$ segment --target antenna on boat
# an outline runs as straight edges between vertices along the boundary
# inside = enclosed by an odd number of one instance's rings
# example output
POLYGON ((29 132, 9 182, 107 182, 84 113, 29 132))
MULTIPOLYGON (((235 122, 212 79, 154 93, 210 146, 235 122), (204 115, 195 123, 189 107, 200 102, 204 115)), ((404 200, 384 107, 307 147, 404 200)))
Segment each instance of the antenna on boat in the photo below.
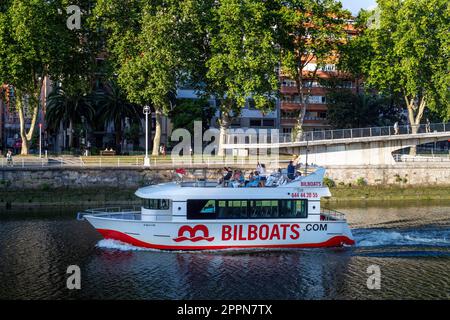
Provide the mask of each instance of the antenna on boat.
POLYGON ((305 163, 305 176, 307 176, 308 160, 308 134, 306 131, 306 148, 305 163))

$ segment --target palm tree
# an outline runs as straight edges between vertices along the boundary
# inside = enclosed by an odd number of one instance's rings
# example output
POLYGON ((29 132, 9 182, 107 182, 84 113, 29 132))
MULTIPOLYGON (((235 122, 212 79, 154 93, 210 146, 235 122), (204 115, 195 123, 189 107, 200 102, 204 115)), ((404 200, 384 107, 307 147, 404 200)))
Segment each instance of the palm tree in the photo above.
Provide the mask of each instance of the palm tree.
POLYGON ((123 128, 122 124, 124 119, 127 117, 132 121, 140 121, 141 114, 138 106, 128 101, 124 91, 114 82, 110 82, 102 89, 100 89, 95 92, 95 99, 97 106, 97 116, 100 121, 107 122, 113 122, 115 131, 115 142, 118 152, 120 152, 123 135, 123 128))
POLYGON ((84 94, 80 92, 71 94, 66 93, 63 88, 58 86, 50 93, 47 99, 46 121, 50 130, 57 131, 62 122, 63 127, 69 128, 69 148, 73 147, 73 128, 75 123, 81 123, 83 117, 89 121, 93 119, 95 115, 95 109, 93 106, 92 96, 84 94))

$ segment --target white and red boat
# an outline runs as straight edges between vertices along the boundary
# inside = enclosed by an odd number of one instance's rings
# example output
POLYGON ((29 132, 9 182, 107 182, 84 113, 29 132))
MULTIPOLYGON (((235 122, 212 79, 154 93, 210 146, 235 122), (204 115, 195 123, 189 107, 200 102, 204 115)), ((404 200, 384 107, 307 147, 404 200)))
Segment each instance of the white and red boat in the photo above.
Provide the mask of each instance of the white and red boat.
POLYGON ((194 182, 176 182, 154 185, 138 189, 135 194, 144 201, 139 210, 123 210, 111 208, 87 210, 80 215, 87 219, 106 239, 113 239, 139 247, 167 250, 204 250, 258 248, 291 248, 332 247, 355 244, 354 239, 343 214, 335 211, 320 209, 320 199, 331 195, 329 189, 322 184, 325 169, 317 167, 314 172, 306 176, 301 176, 291 182, 284 183, 279 179, 268 179, 267 186, 254 188, 240 187, 224 187, 215 182, 200 181, 194 182))

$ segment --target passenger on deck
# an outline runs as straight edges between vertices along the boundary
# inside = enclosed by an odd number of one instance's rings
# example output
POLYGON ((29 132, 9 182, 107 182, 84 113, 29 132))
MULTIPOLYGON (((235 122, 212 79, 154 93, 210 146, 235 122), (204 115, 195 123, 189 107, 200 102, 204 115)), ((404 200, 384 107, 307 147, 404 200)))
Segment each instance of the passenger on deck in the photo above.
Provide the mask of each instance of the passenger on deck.
POLYGON ((295 177, 295 173, 296 169, 295 165, 294 165, 292 160, 291 160, 288 165, 287 170, 287 176, 289 180, 293 180, 295 177))
POLYGON ((231 181, 230 186, 235 187, 240 187, 244 185, 245 180, 240 170, 236 170, 231 181))
POLYGON ((261 164, 258 162, 256 170, 257 171, 260 178, 260 186, 263 187, 264 187, 267 179, 266 173, 266 169, 265 164, 261 164))
POLYGON ((224 167, 224 173, 223 171, 224 176, 219 180, 219 184, 224 184, 222 185, 227 186, 231 178, 233 173, 231 169, 231 168, 224 167))
POLYGON ((249 180, 246 184, 245 187, 258 187, 259 183, 259 177, 255 171, 255 173, 251 172, 253 173, 250 173, 249 180))

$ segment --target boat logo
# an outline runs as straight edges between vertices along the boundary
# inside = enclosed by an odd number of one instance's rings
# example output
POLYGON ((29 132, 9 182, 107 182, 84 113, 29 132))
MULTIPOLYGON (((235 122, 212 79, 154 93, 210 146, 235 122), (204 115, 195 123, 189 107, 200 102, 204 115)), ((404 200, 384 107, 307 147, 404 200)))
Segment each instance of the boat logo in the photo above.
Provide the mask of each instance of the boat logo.
POLYGON ((193 242, 197 242, 203 240, 210 242, 214 240, 214 237, 209 237, 209 231, 206 225, 196 225, 192 227, 188 225, 184 225, 179 228, 178 233, 178 237, 173 239, 176 242, 189 241, 193 242), (190 235, 187 238, 184 234, 187 232, 190 235), (202 233, 202 236, 197 235, 198 233, 202 233))

